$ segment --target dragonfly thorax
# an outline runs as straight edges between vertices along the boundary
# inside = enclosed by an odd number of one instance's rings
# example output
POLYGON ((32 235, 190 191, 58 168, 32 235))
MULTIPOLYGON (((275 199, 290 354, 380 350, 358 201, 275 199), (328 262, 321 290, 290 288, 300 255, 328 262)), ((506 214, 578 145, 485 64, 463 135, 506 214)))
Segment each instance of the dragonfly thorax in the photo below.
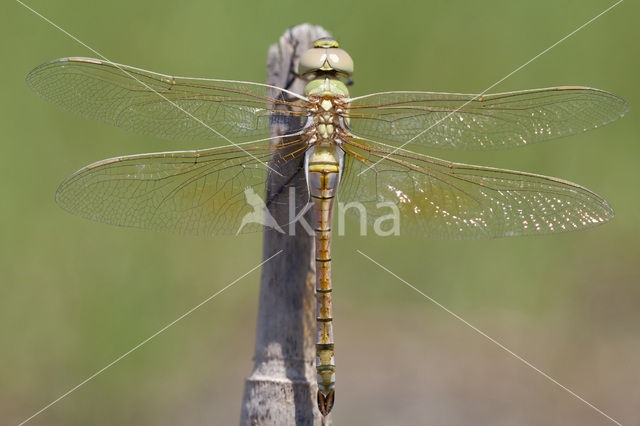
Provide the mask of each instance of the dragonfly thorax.
POLYGON ((347 98, 349 94, 347 87, 342 81, 334 78, 325 77, 321 78, 315 79, 308 83, 305 88, 305 95, 307 96, 338 97, 336 96, 347 98))
POLYGON ((341 96, 309 96, 308 110, 310 113, 309 119, 305 130, 307 143, 310 145, 320 144, 325 145, 342 145, 343 141, 348 135, 347 122, 344 116, 345 108, 348 104, 347 100, 341 96))
POLYGON ((344 116, 348 103, 349 92, 343 82, 333 78, 325 77, 316 79, 308 83, 305 89, 305 94, 308 98, 306 108, 309 113, 309 119, 305 130, 307 143, 310 145, 318 144, 333 145, 341 145, 344 139, 347 135, 347 128, 348 122, 344 116))

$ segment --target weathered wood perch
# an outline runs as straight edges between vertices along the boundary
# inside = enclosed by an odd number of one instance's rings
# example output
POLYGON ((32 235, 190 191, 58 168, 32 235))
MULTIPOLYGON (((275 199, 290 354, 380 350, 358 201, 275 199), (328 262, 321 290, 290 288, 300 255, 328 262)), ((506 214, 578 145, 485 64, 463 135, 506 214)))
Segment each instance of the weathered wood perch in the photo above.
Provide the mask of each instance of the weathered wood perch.
MULTIPOLYGON (((313 238, 297 224, 295 235, 283 234, 265 227, 263 249, 263 260, 268 258, 282 249, 282 253, 264 265, 262 272, 257 323, 254 370, 245 384, 240 425, 262 425, 317 425, 328 424, 328 420, 322 417, 316 406, 315 334, 315 262, 313 238)), ((278 44, 270 45, 267 65, 268 83, 298 93, 303 93, 305 83, 294 75, 298 58, 318 39, 330 35, 322 27, 303 24, 285 31, 278 44)), ((290 186, 306 187, 305 177, 301 170, 301 161, 291 165, 282 176, 270 174, 267 184, 266 200, 271 199, 271 194, 286 193, 283 188, 290 186)), ((282 202, 268 205, 269 211, 278 223, 288 223, 289 203, 282 202)), ((281 135, 285 129, 272 127, 272 135, 281 135)))

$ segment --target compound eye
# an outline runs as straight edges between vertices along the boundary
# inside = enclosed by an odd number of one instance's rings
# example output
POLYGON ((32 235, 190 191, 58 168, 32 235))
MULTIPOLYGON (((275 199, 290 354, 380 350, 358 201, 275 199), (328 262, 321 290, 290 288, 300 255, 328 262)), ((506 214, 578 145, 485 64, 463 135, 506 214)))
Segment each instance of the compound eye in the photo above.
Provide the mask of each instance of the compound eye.
POLYGON ((337 48, 332 48, 327 50, 328 61, 332 69, 337 72, 345 74, 350 76, 353 72, 354 66, 353 61, 349 54, 345 51, 341 49, 337 48))

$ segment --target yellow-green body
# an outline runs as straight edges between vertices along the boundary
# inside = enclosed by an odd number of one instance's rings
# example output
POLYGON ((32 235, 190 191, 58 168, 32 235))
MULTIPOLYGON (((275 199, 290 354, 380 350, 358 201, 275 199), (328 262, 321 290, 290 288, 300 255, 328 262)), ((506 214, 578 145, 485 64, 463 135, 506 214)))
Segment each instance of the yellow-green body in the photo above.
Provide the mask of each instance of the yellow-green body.
MULTIPOLYGON (((338 50, 337 44, 317 47, 311 51, 314 55, 304 70, 310 69, 315 78, 306 85, 305 94, 309 100, 307 106, 311 114, 305 129, 305 138, 309 146, 305 159, 305 170, 309 193, 312 201, 313 228, 315 233, 316 289, 316 317, 317 321, 316 338, 316 363, 318 387, 317 401, 320 412, 325 416, 331 411, 334 402, 335 388, 335 363, 332 308, 331 253, 331 229, 334 198, 337 192, 344 165, 344 152, 341 147, 343 139, 348 135, 346 118, 342 115, 349 96, 346 85, 342 82, 329 61, 336 56, 322 51, 338 50)), ((342 64, 349 62, 343 59, 342 64)), ((305 64, 304 57, 301 63, 305 64)))

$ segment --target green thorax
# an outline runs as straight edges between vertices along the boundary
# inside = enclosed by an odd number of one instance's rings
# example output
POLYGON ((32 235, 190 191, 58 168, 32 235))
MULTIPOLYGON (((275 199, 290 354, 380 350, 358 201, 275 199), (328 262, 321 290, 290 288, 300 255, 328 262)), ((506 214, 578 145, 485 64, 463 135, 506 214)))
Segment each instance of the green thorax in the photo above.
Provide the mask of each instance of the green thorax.
POLYGON ((349 97, 349 93, 345 84, 341 81, 335 78, 325 77, 321 77, 313 80, 306 85, 305 90, 305 96, 330 97, 349 97))

